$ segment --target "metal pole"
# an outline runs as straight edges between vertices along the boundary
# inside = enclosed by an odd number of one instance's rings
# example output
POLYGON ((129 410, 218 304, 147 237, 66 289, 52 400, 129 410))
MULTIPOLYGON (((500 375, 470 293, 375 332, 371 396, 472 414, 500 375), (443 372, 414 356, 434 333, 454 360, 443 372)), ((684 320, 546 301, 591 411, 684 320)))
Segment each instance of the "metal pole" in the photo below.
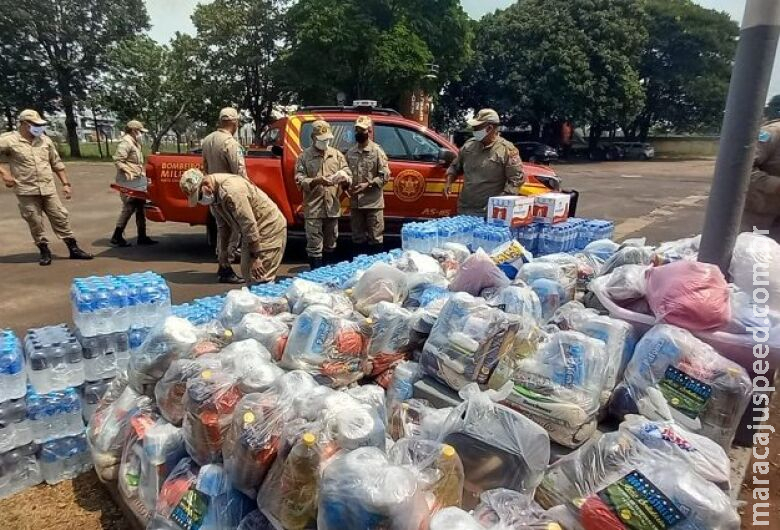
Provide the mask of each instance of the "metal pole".
POLYGON ((738 234, 752 167, 758 135, 780 34, 780 0, 747 0, 729 91, 712 187, 706 214, 699 256, 700 261, 716 264, 726 273, 730 264, 732 251, 738 234))

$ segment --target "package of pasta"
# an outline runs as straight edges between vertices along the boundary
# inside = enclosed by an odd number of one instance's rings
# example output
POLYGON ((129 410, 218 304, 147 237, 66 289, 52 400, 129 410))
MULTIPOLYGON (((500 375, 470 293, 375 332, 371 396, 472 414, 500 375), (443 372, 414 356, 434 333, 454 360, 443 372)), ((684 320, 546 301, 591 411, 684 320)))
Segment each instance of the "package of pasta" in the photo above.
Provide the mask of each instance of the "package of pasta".
POLYGON ((358 322, 341 316, 325 306, 315 305, 308 308, 297 316, 289 335, 280 364, 285 369, 307 371, 323 384, 336 387, 344 386, 362 379, 366 374, 367 366, 365 353, 367 340, 371 330, 366 322, 358 322))
POLYGON ((173 361, 180 358, 192 357, 192 351, 200 338, 197 328, 187 320, 176 317, 169 317, 159 325, 151 330, 140 347, 132 352, 128 368, 128 382, 136 392, 153 397, 155 384, 161 379, 173 361))
POLYGON ((744 368, 720 355, 710 346, 697 339, 689 331, 670 325, 662 324, 654 327, 637 343, 634 354, 625 371, 624 380, 614 392, 610 404, 610 411, 621 419, 624 415, 639 413, 650 419, 672 420, 689 431, 708 437, 727 449, 731 445, 741 418, 751 398, 752 386, 750 379, 744 368))
POLYGON ((222 447, 226 433, 231 423, 234 410, 242 396, 237 378, 233 374, 220 370, 204 370, 201 374, 187 381, 184 403, 183 433, 188 453, 198 463, 203 465, 222 461, 222 447))
POLYGON ((520 319, 516 316, 488 306, 484 299, 471 297, 468 293, 457 292, 445 304, 424 346, 420 361, 427 373, 443 382, 455 390, 459 390, 468 384, 474 382, 483 385, 487 383, 496 365, 511 349, 520 324, 520 319))
POLYGON ((234 330, 234 339, 237 341, 243 341, 253 339, 260 343, 271 355, 276 360, 280 360, 286 344, 290 329, 287 323, 283 319, 284 314, 275 316, 267 316, 254 313, 245 316, 234 330))
POLYGON ((491 386, 495 388, 503 387, 509 381, 513 387, 504 403, 523 414, 545 428, 553 441, 568 447, 577 447, 591 437, 597 429, 597 418, 605 383, 608 359, 603 342, 574 331, 559 331, 552 334, 534 355, 518 360, 506 374, 495 371, 491 386))
POLYGON ((117 480, 122 452, 124 446, 130 434, 132 417, 140 413, 151 413, 153 402, 149 397, 140 394, 128 385, 127 376, 122 374, 110 383, 87 427, 87 440, 96 472, 100 480, 104 482, 111 482, 117 480))

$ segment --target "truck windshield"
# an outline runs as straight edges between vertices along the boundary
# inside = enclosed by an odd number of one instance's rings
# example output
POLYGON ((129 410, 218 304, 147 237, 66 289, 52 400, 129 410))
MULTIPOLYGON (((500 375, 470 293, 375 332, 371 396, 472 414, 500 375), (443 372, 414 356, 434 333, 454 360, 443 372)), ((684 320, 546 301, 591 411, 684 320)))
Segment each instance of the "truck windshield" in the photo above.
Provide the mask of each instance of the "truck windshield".
MULTIPOLYGON (((354 121, 329 121, 334 137, 333 146, 343 152, 346 152, 351 145, 355 143, 354 130, 354 121)), ((312 141, 311 135, 313 122, 305 122, 302 127, 300 137, 300 141, 303 148, 311 147, 312 141)))

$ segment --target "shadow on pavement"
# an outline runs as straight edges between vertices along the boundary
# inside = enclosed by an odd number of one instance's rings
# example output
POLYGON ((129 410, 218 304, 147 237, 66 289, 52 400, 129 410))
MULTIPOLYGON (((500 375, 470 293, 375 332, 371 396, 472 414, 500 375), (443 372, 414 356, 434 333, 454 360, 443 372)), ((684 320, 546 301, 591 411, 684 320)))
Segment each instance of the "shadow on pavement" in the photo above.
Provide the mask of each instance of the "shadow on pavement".
POLYGON ((146 262, 165 262, 216 263, 216 258, 205 242, 204 238, 199 235, 186 235, 179 234, 169 236, 165 235, 155 237, 159 244, 151 246, 136 246, 135 238, 127 239, 133 246, 121 248, 111 246, 108 238, 99 239, 92 242, 96 257, 106 257, 129 261, 146 262), (102 246, 102 250, 97 250, 102 246))
POLYGON ((191 270, 187 270, 164 273, 162 275, 168 283, 180 285, 201 285, 216 284, 217 282, 216 263, 213 272, 204 272, 191 270))
POLYGON ((0 263, 9 264, 17 264, 36 263, 39 258, 39 253, 27 253, 6 255, 0 256, 0 263))

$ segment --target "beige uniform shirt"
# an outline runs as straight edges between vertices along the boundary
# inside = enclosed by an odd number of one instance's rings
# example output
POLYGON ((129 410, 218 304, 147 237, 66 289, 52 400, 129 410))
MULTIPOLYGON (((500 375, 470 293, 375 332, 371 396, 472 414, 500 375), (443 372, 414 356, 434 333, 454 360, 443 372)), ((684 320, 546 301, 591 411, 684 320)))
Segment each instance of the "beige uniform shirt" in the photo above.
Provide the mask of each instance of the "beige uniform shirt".
POLYGON ((203 168, 206 175, 218 173, 222 173, 238 175, 245 178, 248 178, 242 146, 233 136, 224 130, 218 129, 206 137, 202 143, 203 168))
POLYGON ((139 178, 145 181, 144 157, 141 148, 130 134, 125 134, 121 139, 114 154, 113 159, 117 168, 116 183, 123 184, 132 181, 138 181, 139 178))
POLYGON ((57 194, 54 179, 54 171, 63 171, 65 167, 52 140, 45 135, 35 138, 31 142, 27 140, 18 132, 11 132, 0 135, 0 162, 7 162, 10 166, 10 171, 16 182, 14 190, 17 195, 39 195, 44 196, 57 194))
POLYGON ((254 257, 265 250, 276 249, 284 246, 286 234, 286 220, 277 205, 261 189, 240 176, 231 174, 213 174, 217 187, 213 209, 219 232, 218 241, 218 252, 220 256, 226 256, 228 252, 229 238, 222 235, 227 232, 226 228, 240 231, 243 241, 254 257))
POLYGON ((780 216, 780 119, 768 123, 761 129, 752 173, 745 209, 751 212, 761 214, 772 214, 780 216))
POLYGON ((508 195, 516 195, 524 180, 522 161, 517 148, 499 135, 491 145, 487 146, 473 138, 466 142, 448 170, 447 175, 453 179, 462 174, 464 175, 463 186, 459 196, 458 208, 459 214, 485 216, 489 198, 493 196, 508 195))
POLYGON ((346 158, 353 177, 353 185, 368 183, 368 188, 362 193, 351 199, 351 207, 359 209, 380 209, 385 207, 383 189, 390 177, 390 171, 386 154, 379 145, 369 140, 366 146, 362 148, 357 144, 353 145, 346 153, 346 158))
POLYGON ((342 170, 351 175, 348 165, 344 156, 337 148, 329 147, 324 153, 311 146, 303 151, 296 161, 295 180, 296 184, 303 194, 304 210, 304 216, 309 219, 322 218, 336 218, 340 216, 340 203, 339 198, 341 191, 340 186, 316 186, 312 187, 311 182, 316 177, 329 177, 342 170))

